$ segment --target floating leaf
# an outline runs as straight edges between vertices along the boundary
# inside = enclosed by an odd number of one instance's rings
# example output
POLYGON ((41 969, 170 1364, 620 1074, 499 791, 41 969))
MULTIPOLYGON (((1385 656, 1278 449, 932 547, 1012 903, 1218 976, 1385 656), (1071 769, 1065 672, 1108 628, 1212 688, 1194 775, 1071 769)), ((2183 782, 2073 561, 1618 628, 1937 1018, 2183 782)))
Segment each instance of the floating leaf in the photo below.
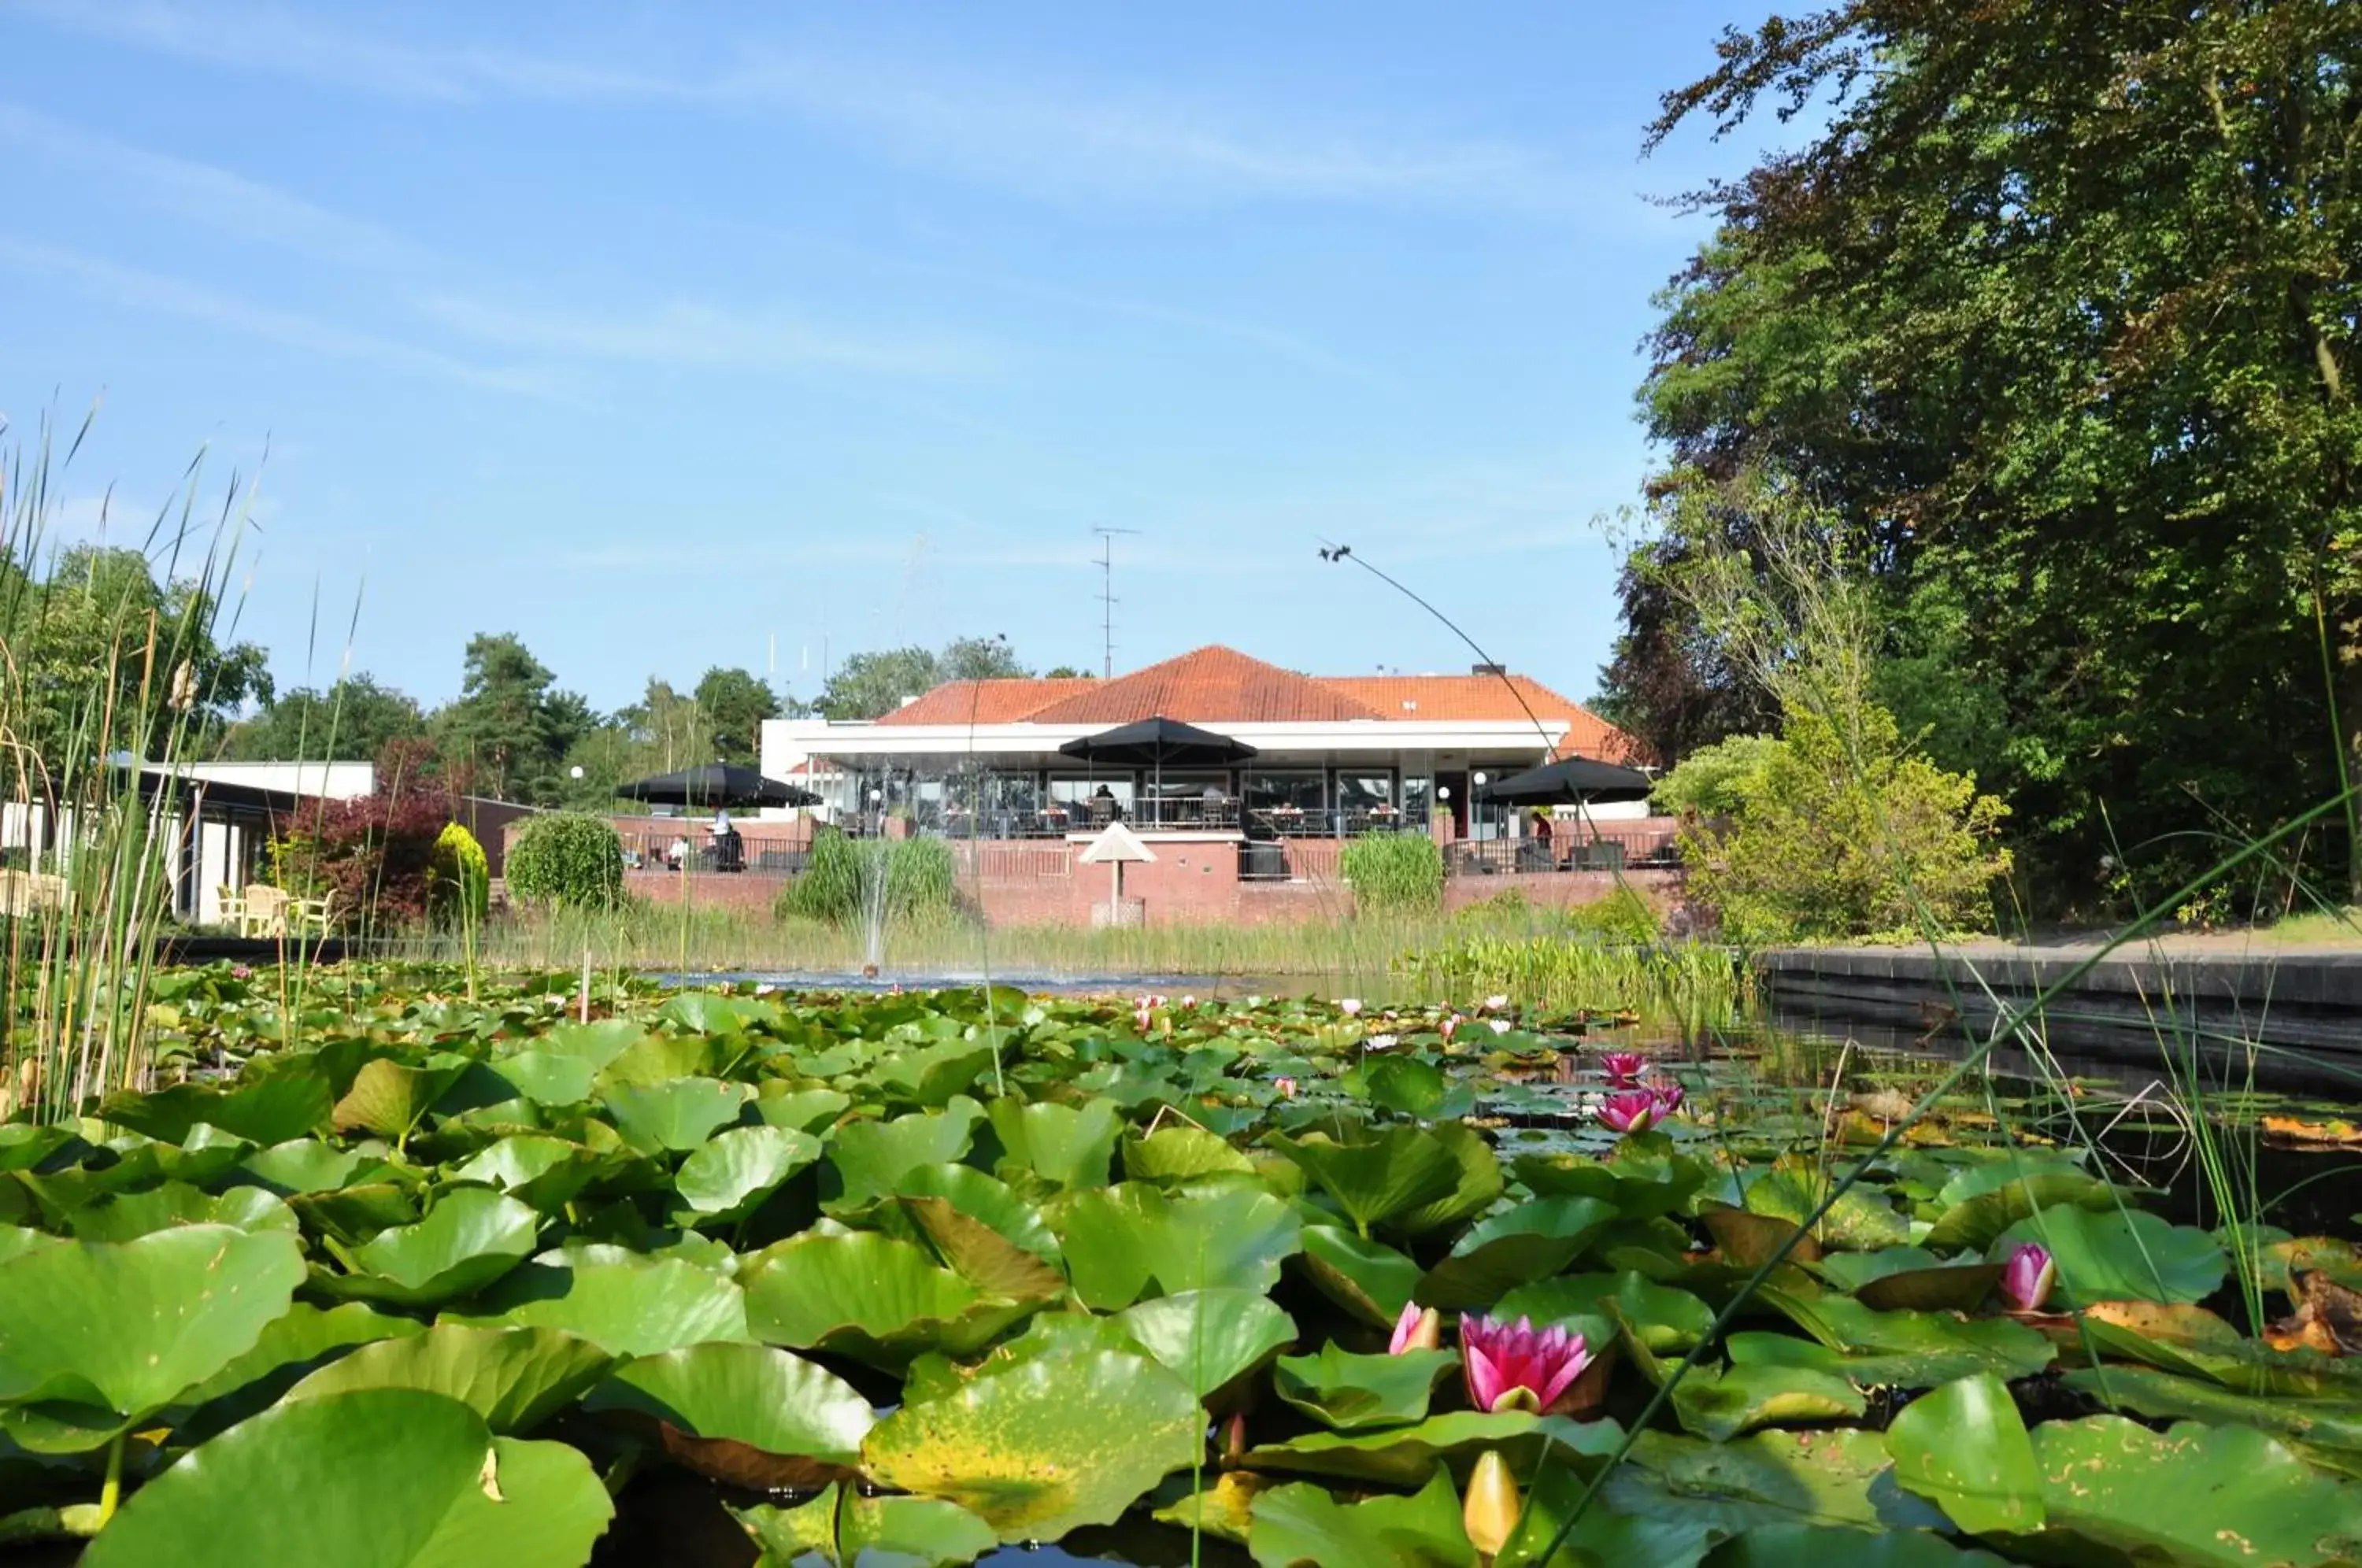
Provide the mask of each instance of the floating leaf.
POLYGON ((168 1405, 254 1348, 269 1322, 285 1313, 304 1274, 299 1242, 284 1231, 246 1231, 225 1226, 182 1226, 117 1243, 67 1242, 27 1251, 0 1265, 0 1400, 15 1408, 4 1413, 7 1431, 23 1447, 55 1452, 88 1452, 168 1405))
POLYGON ((449 1189, 421 1221, 383 1231, 352 1252, 350 1274, 316 1276, 317 1288, 339 1297, 381 1300, 410 1306, 433 1306, 469 1295, 499 1278, 532 1253, 541 1220, 535 1210, 512 1198, 483 1187, 467 1187, 449 1189))
POLYGON ((282 1231, 292 1234, 300 1229, 295 1214, 281 1199, 257 1187, 240 1187, 216 1197, 182 1183, 173 1182, 146 1191, 104 1195, 68 1215, 70 1228, 80 1240, 119 1242, 177 1225, 222 1225, 246 1231, 282 1231))
POLYGON ((983 1118, 982 1109, 973 1100, 962 1097, 942 1112, 900 1115, 889 1121, 850 1121, 837 1128, 827 1147, 828 1163, 842 1183, 842 1196, 831 1205, 832 1210, 855 1211, 894 1195, 907 1173, 917 1167, 956 1162, 968 1152, 976 1123, 983 1118))
POLYGON ((1401 1487, 1423 1486, 1440 1464, 1465 1467, 1485 1448, 1498 1448, 1518 1474, 1529 1473, 1548 1447, 1554 1463, 1575 1462, 1610 1452, 1621 1440, 1621 1431, 1612 1420, 1585 1421, 1512 1410, 1497 1413, 1458 1411, 1431 1417, 1412 1426, 1351 1433, 1314 1433, 1250 1450, 1244 1462, 1255 1470, 1322 1475, 1401 1487))
POLYGON ((1519 1287, 1502 1297, 1491 1314, 1497 1320, 1529 1319, 1538 1326, 1564 1323, 1589 1333, 1606 1319, 1606 1303, 1613 1303, 1624 1324, 1653 1353, 1684 1353, 1710 1334, 1716 1315, 1701 1299, 1686 1291, 1657 1284, 1637 1271, 1569 1275, 1519 1287))
POLYGON ((2114 1209, 2122 1199, 2108 1184, 2075 1166, 1999 1160, 1952 1177, 1937 1198, 1943 1209, 1921 1244, 1944 1253, 1961 1250, 1982 1251, 2012 1225, 2047 1207, 2071 1205, 2092 1209, 2114 1209))
POLYGON ((174 1145, 184 1143, 194 1127, 205 1124, 262 1146, 279 1144, 326 1127, 335 1099, 325 1075, 298 1067, 227 1088, 186 1083, 150 1092, 109 1094, 98 1109, 102 1120, 174 1145))
POLYGON ((1737 1534, 1769 1525, 1797 1523, 1856 1525, 1865 1529, 1940 1528, 1946 1522, 1936 1507, 1895 1487, 1881 1434, 1840 1429, 1808 1432, 1765 1431, 1721 1444, 1649 1430, 1639 1435, 1628 1463, 1611 1471, 1600 1489, 1600 1499, 1620 1513, 1686 1520, 1737 1534))
POLYGON ((452 1181, 480 1183, 503 1190, 543 1213, 554 1213, 628 1156, 602 1153, 579 1143, 548 1135, 526 1133, 504 1137, 489 1145, 451 1171, 452 1181))
POLYGON ((957 1505, 935 1499, 909 1496, 872 1496, 832 1484, 808 1503, 791 1509, 759 1507, 733 1512, 767 1553, 766 1562, 789 1563, 802 1561, 806 1552, 818 1552, 826 1562, 844 1568, 955 1568, 989 1552, 999 1541, 989 1526, 957 1505))
POLYGON ((1332 1226, 1305 1226, 1301 1232, 1302 1251, 1296 1261, 1324 1294, 1370 1326, 1391 1329, 1405 1304, 1411 1300, 1423 1272, 1413 1260, 1391 1247, 1332 1226))
POLYGON ((1171 1294, 1125 1309, 1115 1320, 1134 1342, 1189 1384, 1202 1400, 1291 1342, 1297 1335, 1294 1324, 1284 1311, 1260 1293, 1225 1286, 1171 1294))
POLYGON ((958 1275, 932 1263, 917 1245, 875 1232, 808 1234, 776 1245, 749 1261, 742 1275, 752 1334, 768 1342, 833 1351, 890 1370, 899 1370, 922 1351, 940 1349, 957 1356, 981 1348, 1032 1307, 985 1297, 958 1275))
POLYGON ((1693 1370, 1674 1386, 1672 1404, 1683 1430, 1720 1441, 1771 1425, 1830 1421, 1860 1417, 1867 1408, 1864 1398, 1846 1378, 1814 1367, 1758 1362, 1736 1364, 1719 1371, 1693 1370))
POLYGON ((1473 1226, 1419 1283, 1413 1297, 1424 1306, 1450 1309, 1489 1308, 1509 1290, 1558 1274, 1619 1215, 1608 1202, 1591 1198, 1552 1198, 1519 1205, 1473 1226))
POLYGON ((614 1084, 605 1091, 602 1100, 625 1143, 644 1153, 696 1150, 721 1128, 736 1121, 752 1091, 746 1085, 703 1077, 682 1077, 654 1084, 614 1084))
POLYGON ((1899 1484, 1936 1502, 1959 1529, 1971 1534, 2038 1530, 2045 1521, 2041 1479, 2026 1429, 2006 1386, 1988 1372, 1947 1384, 1906 1406, 1891 1422, 1885 1438, 1899 1484))
POLYGON ((2162 1434, 2118 1416, 2040 1424, 2031 1435, 2048 1518, 2046 1534, 2065 1531, 2137 1558, 2195 1564, 2322 1564, 2350 1561, 2362 1552, 2362 1485, 2314 1471, 2279 1441, 2249 1429, 2183 1423, 2162 1434))
POLYGON ((1780 1524, 1757 1528, 1717 1548, 1705 1561, 1707 1568, 1827 1568, 1835 1563, 1849 1568, 2007 1568, 2004 1561, 1987 1552, 1957 1547, 1936 1534, 1919 1530, 1896 1530, 1872 1535, 1858 1529, 1804 1524, 1780 1524))
POLYGON ((683 1222, 728 1224, 750 1213, 791 1176, 819 1159, 820 1142, 811 1134, 768 1126, 734 1127, 720 1132, 689 1154, 677 1174, 675 1187, 683 1206, 683 1222))
POLYGON ((1393 1218, 1451 1197, 1461 1180, 1461 1164, 1451 1150, 1432 1131, 1408 1126, 1358 1130, 1345 1142, 1320 1132, 1297 1140, 1273 1133, 1268 1142, 1293 1160, 1340 1208, 1363 1236, 1393 1218))
POLYGON ((381 1056, 365 1063, 332 1112, 333 1125, 337 1132, 367 1132, 395 1142, 404 1141, 432 1107, 473 1065, 468 1057, 450 1054, 436 1054, 415 1066, 381 1056))
POLYGON ((770 1489, 814 1486, 852 1470, 875 1418, 867 1399, 832 1373, 785 1351, 756 1344, 709 1342, 630 1362, 618 1369, 584 1402, 587 1409, 630 1413, 661 1424, 666 1452, 705 1474, 742 1485, 770 1489))
POLYGON ((989 1112, 993 1128, 1003 1148, 1002 1172, 1013 1167, 1032 1172, 1053 1190, 1106 1187, 1114 1149, 1123 1126, 1120 1110, 1111 1101, 1097 1099, 1078 1107, 1049 1102, 1025 1104, 1005 1099, 994 1100, 989 1112))
POLYGON ((2141 1210, 2092 1210, 2063 1204, 2047 1208, 2009 1227, 1992 1244, 1993 1261, 2004 1261, 2013 1247, 2032 1241, 2048 1248, 2056 1263, 2059 1287, 2075 1305, 2126 1298, 2174 1303, 2198 1303, 2222 1286, 2229 1264, 2222 1245, 2205 1232, 2141 1210))
POLYGON ((1167 1127, 1144 1138, 1127 1140, 1121 1144, 1124 1171, 1130 1179, 1166 1184, 1192 1181, 1205 1176, 1233 1174, 1253 1175, 1256 1167, 1251 1158, 1224 1140, 1200 1128, 1181 1124, 1167 1127))
POLYGON ((1285 1202, 1256 1186, 1234 1181, 1206 1184, 1172 1193, 1141 1181, 1069 1193, 1054 1214, 1076 1294, 1094 1309, 1117 1310, 1147 1295, 1224 1285, 1266 1294, 1277 1281, 1283 1261, 1301 1245, 1301 1222, 1285 1202))
POLYGON ((1149 1358, 1115 1350, 1021 1361, 938 1398, 905 1406, 877 1424, 864 1445, 864 1468, 871 1477, 894 1488, 958 1503, 985 1519, 1002 1540, 1054 1540, 1080 1526, 1110 1523, 1165 1475, 1198 1458, 1203 1411, 1183 1381, 1149 1358))
POLYGON ((1392 1568, 1473 1568, 1478 1558, 1462 1524, 1460 1503, 1449 1477, 1440 1472, 1414 1496, 1377 1496, 1354 1504, 1340 1503, 1324 1488, 1299 1483, 1275 1487, 1254 1497, 1249 1547, 1259 1568, 1295 1568, 1298 1564, 1385 1564, 1392 1568))
POLYGON ((1444 1350, 1410 1351, 1396 1354, 1348 1353, 1330 1341, 1315 1355, 1278 1358, 1273 1386, 1282 1400, 1309 1413, 1335 1430, 1352 1430, 1409 1424, 1425 1419, 1435 1384, 1461 1364, 1457 1353, 1444 1350))
POLYGON ((499 1563, 503 1568, 579 1568, 613 1514, 613 1505, 586 1458, 568 1445, 495 1437, 477 1413, 453 1398, 413 1389, 387 1387, 283 1403, 212 1439, 138 1490, 81 1559, 85 1568, 236 1568, 285 1561, 294 1542, 303 1560, 344 1568, 443 1568, 462 1563, 499 1563))
POLYGON ((488 1329, 442 1323, 420 1334, 376 1341, 312 1374, 289 1391, 290 1399, 316 1398, 363 1388, 404 1387, 447 1395, 473 1408, 496 1433, 520 1435, 574 1401, 597 1383, 611 1363, 611 1355, 588 1341, 554 1330, 533 1328, 488 1329))
POLYGON ((481 1299, 480 1313, 457 1320, 482 1326, 512 1325, 554 1329, 579 1335, 614 1356, 652 1356, 699 1342, 748 1338, 746 1302, 738 1284, 683 1260, 659 1259, 628 1262, 530 1263, 513 1271, 481 1299))
POLYGON ((2154 1418, 2198 1419, 2218 1425, 2246 1425, 2293 1441, 2362 1453, 2362 1397, 2338 1399, 2257 1395, 2224 1387, 2216 1383, 2146 1367, 2114 1366, 2069 1372, 2063 1381, 2102 1402, 2154 1418))

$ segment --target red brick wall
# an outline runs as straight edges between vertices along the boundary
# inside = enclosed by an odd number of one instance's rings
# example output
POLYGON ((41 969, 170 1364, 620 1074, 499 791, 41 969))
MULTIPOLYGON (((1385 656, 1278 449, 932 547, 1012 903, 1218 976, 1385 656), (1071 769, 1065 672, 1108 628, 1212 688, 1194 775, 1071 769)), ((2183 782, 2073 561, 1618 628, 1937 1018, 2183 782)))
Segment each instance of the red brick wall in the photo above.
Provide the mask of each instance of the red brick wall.
MULTIPOLYGON (((1535 906, 1560 908, 1595 902, 1611 895, 1618 886, 1618 875, 1603 871, 1550 872, 1452 877, 1445 881, 1445 908, 1451 911, 1479 904, 1513 889, 1535 906)), ((1645 868, 1625 870, 1620 881, 1661 908, 1680 902, 1683 877, 1679 870, 1645 868)))

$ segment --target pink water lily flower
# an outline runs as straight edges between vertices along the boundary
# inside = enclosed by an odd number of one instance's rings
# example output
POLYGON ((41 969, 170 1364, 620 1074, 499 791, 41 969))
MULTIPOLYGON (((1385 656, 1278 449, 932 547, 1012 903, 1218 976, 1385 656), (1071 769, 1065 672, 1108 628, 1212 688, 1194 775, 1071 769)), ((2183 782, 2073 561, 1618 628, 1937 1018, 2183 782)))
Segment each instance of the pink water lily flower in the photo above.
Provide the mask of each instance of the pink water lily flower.
POLYGON ((1510 1031, 1513 1026, 1508 1020, 1494 1018, 1486 1021, 1494 1032, 1497 1035, 1505 1034, 1510 1031))
POLYGON ((1186 995, 1181 999, 1180 1005, 1184 1010, 1194 1009, 1197 1005, 1197 999, 1192 995, 1186 995))
POLYGON ((1298 1083, 1295 1077, 1283 1076, 1275 1079, 1275 1087, 1282 1099, 1296 1099, 1298 1091, 1298 1083))
POLYGON ((1352 998, 1341 999, 1337 1005, 1340 1010, 1350 1017, 1359 1016, 1363 1010, 1363 1003, 1359 999, 1352 998))
POLYGON ((1135 1010, 1133 1014, 1138 1030, 1143 1033, 1147 1032, 1152 1025, 1153 1016, 1153 1010, 1143 1000, 1142 1004, 1135 1010))
POLYGON ((1448 1044, 1452 1039, 1462 1021, 1458 1014, 1447 1014, 1439 1026, 1439 1032, 1443 1042, 1448 1044))
POLYGON ((1600 1065, 1610 1083, 1618 1088, 1631 1088, 1650 1065, 1639 1052, 1613 1051, 1601 1055, 1600 1065))
POLYGON ((1497 1011, 1507 1008, 1510 999, 1507 994, 1495 994, 1485 998, 1480 1005, 1482 1010, 1487 1011, 1497 1011))
POLYGON ((1598 1107, 1596 1114, 1601 1123, 1621 1135, 1646 1131, 1659 1118, 1661 1102, 1653 1092, 1645 1088, 1630 1088, 1609 1095, 1598 1107))
POLYGON ((1999 1289, 2013 1311, 2025 1313, 2039 1311, 2053 1289, 2057 1272, 2055 1261, 2047 1249, 2037 1243, 2025 1243, 2014 1248, 2007 1260, 1999 1289))
POLYGON ((1398 1037, 1391 1033, 1374 1033, 1366 1037, 1363 1043, 1366 1050, 1383 1050, 1392 1047, 1397 1043, 1398 1037))
POLYGON ((1389 1355, 1400 1355, 1411 1351, 1439 1349, 1440 1344, 1440 1322, 1439 1310, 1432 1308, 1421 1309, 1415 1300, 1407 1302, 1394 1328, 1388 1349, 1389 1355))
POLYGON ((1523 1316, 1513 1325, 1473 1312, 1461 1317, 1460 1332, 1468 1395, 1478 1410, 1491 1412, 1520 1408, 1536 1414, 1546 1410, 1573 1385, 1592 1361, 1584 1336, 1557 1324, 1540 1331, 1523 1316))
POLYGON ((1655 1120, 1661 1121, 1679 1110, 1683 1103, 1684 1092, 1679 1082, 1665 1080, 1644 1086, 1656 1101, 1655 1120))

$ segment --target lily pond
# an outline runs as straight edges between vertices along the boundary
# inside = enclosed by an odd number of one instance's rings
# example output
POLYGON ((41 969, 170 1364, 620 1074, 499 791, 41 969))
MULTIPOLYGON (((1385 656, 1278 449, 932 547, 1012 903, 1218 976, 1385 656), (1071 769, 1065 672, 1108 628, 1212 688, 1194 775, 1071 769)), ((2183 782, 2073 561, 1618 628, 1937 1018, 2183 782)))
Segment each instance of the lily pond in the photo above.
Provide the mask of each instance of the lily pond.
POLYGON ((1004 988, 857 995, 358 967, 303 974, 214 966, 157 976, 147 1016, 150 1088, 110 1096, 65 1124, 17 1113, 0 1140, 0 1562, 184 1568, 826 1564, 1681 1564, 2362 1563, 2362 1205, 2338 1170, 2259 1178, 2257 1128, 2147 1099, 1975 1078, 1926 1119, 1907 1114, 1943 1066, 1893 1063, 1853 1079, 1749 1053, 1669 1048, 1617 1015, 1526 1013, 1507 996, 1394 1008, 1308 999, 1036 996, 1004 988))

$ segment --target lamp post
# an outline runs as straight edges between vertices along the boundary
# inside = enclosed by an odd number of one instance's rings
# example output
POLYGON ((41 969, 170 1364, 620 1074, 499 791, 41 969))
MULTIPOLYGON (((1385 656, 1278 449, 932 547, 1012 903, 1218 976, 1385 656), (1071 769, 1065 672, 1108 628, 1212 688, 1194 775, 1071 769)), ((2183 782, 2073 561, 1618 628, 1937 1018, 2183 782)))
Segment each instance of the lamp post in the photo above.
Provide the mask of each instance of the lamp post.
POLYGON ((1480 815, 1482 803, 1481 796, 1473 791, 1481 791, 1487 781, 1488 777, 1483 770, 1472 773, 1472 796, 1469 803, 1471 822, 1470 837, 1480 840, 1485 838, 1480 815))

